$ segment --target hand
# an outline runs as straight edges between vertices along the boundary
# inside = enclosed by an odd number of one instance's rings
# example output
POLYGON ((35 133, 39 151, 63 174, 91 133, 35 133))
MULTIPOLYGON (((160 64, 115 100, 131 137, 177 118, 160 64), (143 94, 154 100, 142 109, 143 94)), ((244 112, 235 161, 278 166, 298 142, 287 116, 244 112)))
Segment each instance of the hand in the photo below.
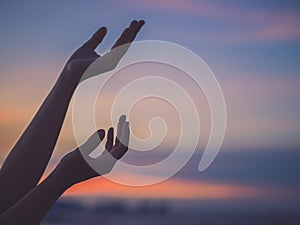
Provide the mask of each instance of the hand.
POLYGON ((102 27, 95 32, 94 35, 77 50, 73 54, 68 61, 63 71, 68 74, 79 82, 88 66, 93 62, 100 57, 103 61, 101 70, 98 74, 106 72, 115 68, 117 64, 122 57, 128 49, 130 44, 135 38, 138 33, 145 22, 142 20, 139 21, 133 20, 129 26, 123 32, 111 49, 111 51, 102 56, 96 53, 95 49, 102 41, 107 32, 107 27, 102 27))
POLYGON ((119 120, 116 140, 114 145, 113 143, 114 135, 114 129, 112 128, 108 129, 107 139, 105 147, 105 152, 99 157, 94 159, 90 158, 89 163, 92 163, 94 168, 97 168, 97 172, 85 161, 84 157, 89 157, 88 155, 101 143, 105 136, 105 131, 101 129, 97 131, 81 146, 63 157, 56 169, 63 181, 70 185, 84 181, 100 175, 103 175, 110 172, 118 159, 119 159, 126 153, 128 149, 129 137, 130 133, 129 126, 129 122, 126 122, 126 116, 121 116, 119 120))

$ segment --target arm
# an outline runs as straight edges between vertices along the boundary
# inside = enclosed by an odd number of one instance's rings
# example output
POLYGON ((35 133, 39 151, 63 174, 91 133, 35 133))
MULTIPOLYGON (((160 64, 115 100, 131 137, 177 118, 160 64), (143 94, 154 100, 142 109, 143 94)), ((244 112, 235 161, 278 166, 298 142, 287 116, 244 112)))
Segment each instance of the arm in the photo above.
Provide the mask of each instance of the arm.
MULTIPOLYGON (((62 126, 65 115, 67 111, 70 100, 84 72, 93 61, 100 57, 94 50, 100 44, 106 33, 106 28, 102 27, 82 46, 71 56, 54 86, 33 119, 11 151, 4 162, 0 172, 0 215, 13 205, 27 193, 35 187, 40 179, 48 163, 54 148, 62 126)), ((143 21, 133 21, 128 28, 126 28, 117 41, 113 48, 117 47, 124 44, 130 43, 135 37, 144 23, 143 21)))
MULTIPOLYGON (((94 177, 99 176, 99 174, 92 169, 84 160, 78 148, 65 156, 54 170, 45 180, 26 195, 7 211, 0 216, 0 224, 6 225, 15 224, 19 224, 32 225, 40 223, 56 200, 63 194, 63 192, 73 185, 94 177)), ((119 121, 120 127, 118 129, 121 134, 122 142, 117 142, 113 147, 113 128, 109 129, 107 137, 106 148, 107 152, 95 160, 99 163, 104 164, 108 167, 103 172, 107 173, 112 169, 117 160, 121 158, 128 150, 129 132, 129 125, 127 121, 126 123, 123 116, 119 121)), ((104 130, 99 130, 90 137, 81 147, 89 152, 87 152, 88 155, 92 150, 96 148, 103 139, 105 134, 104 130)))
POLYGON ((55 202, 63 193, 71 185, 64 181, 57 170, 54 170, 45 180, 26 195, 13 206, 1 215, 0 220, 0 224, 6 225, 15 224, 27 224, 25 225, 39 224, 42 220, 48 211, 55 202))

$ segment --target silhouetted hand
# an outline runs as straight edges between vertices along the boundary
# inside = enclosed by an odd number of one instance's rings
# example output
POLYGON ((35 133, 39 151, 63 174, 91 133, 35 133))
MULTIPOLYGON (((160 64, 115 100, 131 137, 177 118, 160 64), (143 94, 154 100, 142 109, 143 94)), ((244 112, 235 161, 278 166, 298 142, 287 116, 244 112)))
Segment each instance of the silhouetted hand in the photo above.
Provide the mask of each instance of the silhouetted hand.
POLYGON ((67 189, 74 184, 110 172, 118 159, 119 159, 127 152, 130 132, 128 123, 125 116, 120 117, 117 138, 114 145, 113 136, 113 128, 110 128, 108 132, 105 152, 99 158, 86 160, 89 155, 101 142, 104 138, 105 134, 105 130, 100 130, 96 132, 79 148, 65 155, 53 172, 44 180, 38 184, 39 181, 43 174, 51 156, 58 137, 72 96, 79 82, 92 76, 114 69, 127 50, 139 31, 145 22, 144 21, 132 21, 129 27, 125 29, 110 51, 102 56, 98 55, 95 51, 96 47, 101 43, 107 31, 105 27, 100 28, 96 33, 73 54, 67 62, 63 70, 52 89, 32 120, 7 157, 2 165, 0 173, 0 194, 0 224, 39 224, 53 204, 63 193, 67 189), (97 60, 97 74, 93 74, 83 77, 84 73, 94 60, 97 60), (96 168, 97 173, 93 168, 96 168))
POLYGON ((103 175, 110 172, 118 159, 119 159, 126 153, 128 149, 129 137, 130 133, 129 126, 129 122, 126 122, 126 116, 121 116, 119 120, 118 127, 117 135, 115 143, 113 145, 114 133, 113 127, 108 130, 107 139, 105 147, 105 152, 99 157, 94 159, 90 158, 89 163, 94 164, 98 172, 95 171, 85 160, 82 154, 86 157, 89 157, 89 154, 101 143, 105 136, 105 131, 101 129, 97 131, 81 146, 63 157, 56 169, 63 181, 70 185, 81 182, 100 175, 103 175))
POLYGON ((107 27, 102 27, 94 33, 94 35, 77 50, 73 54, 68 61, 63 71, 69 75, 75 78, 79 81, 87 68, 93 62, 100 57, 104 62, 100 65, 103 65, 99 74, 114 69, 121 58, 126 52, 130 44, 135 38, 137 34, 145 22, 142 20, 139 21, 133 20, 129 26, 123 32, 111 49, 111 51, 102 56, 96 53, 95 49, 102 41, 107 32, 107 27))

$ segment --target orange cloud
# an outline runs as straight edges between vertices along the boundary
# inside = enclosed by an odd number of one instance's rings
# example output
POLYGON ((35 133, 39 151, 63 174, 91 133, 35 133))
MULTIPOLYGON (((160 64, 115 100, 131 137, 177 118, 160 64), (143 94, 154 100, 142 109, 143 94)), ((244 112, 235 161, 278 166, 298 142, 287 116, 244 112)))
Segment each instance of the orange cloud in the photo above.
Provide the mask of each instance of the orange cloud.
POLYGON ((245 198, 250 198, 271 197, 275 195, 272 191, 256 187, 237 185, 222 183, 197 182, 193 181, 188 181, 174 178, 164 182, 154 185, 142 187, 134 187, 126 186, 114 183, 103 178, 97 178, 77 185, 69 189, 65 194, 67 196, 100 196, 126 198, 142 198, 187 199, 222 199, 245 198))

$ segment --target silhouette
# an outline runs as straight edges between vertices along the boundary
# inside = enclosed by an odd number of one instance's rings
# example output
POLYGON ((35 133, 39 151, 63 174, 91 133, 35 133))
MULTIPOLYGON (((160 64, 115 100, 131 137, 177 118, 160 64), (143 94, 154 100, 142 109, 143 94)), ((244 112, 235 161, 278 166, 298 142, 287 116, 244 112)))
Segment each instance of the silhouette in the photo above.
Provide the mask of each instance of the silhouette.
MULTIPOLYGON (((42 176, 52 154, 63 123, 70 100, 85 71, 89 65, 101 56, 96 53, 95 49, 102 41, 107 31, 106 27, 102 27, 70 57, 53 87, 34 117, 5 160, 0 171, 0 224, 39 224, 42 220, 50 208, 66 189, 77 183, 99 176, 86 162, 80 153, 88 154, 94 150, 105 137, 105 131, 101 129, 97 131, 80 147, 81 152, 77 148, 64 156, 57 166, 52 172, 44 181, 37 185, 42 176)), ((104 154, 97 159, 101 163, 109 162, 102 174, 110 172, 115 162, 123 156, 128 151, 129 133, 129 122, 126 122, 126 118, 123 114, 119 120, 117 132, 117 136, 114 144, 114 129, 110 128, 107 133, 106 150, 104 154)), ((123 32, 111 49, 127 44, 129 46, 134 39, 144 23, 143 19, 139 21, 134 20, 123 32)), ((112 68, 108 66, 107 70, 112 68)))

